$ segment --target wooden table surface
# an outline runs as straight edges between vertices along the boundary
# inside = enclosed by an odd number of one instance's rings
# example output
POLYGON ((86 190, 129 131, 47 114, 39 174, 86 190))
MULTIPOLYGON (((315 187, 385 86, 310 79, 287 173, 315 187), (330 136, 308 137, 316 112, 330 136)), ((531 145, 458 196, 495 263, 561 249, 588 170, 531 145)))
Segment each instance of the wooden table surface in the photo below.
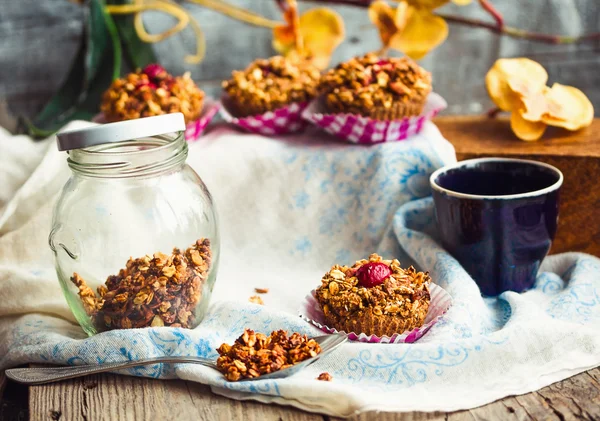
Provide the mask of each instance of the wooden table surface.
MULTIPOLYGON (((0 378, 0 392, 4 397, 0 409, 0 419, 39 420, 147 420, 158 421, 174 419, 181 420, 295 420, 300 421, 332 420, 336 418, 303 412, 293 408, 229 400, 212 393, 208 387, 185 381, 162 381, 105 374, 54 384, 27 388, 0 378)), ((535 392, 520 396, 506 398, 479 408, 451 413, 369 413, 351 418, 355 420, 516 420, 600 420, 600 368, 596 368, 535 392)), ((557 150, 548 139, 538 146, 507 139, 511 136, 504 122, 485 122, 472 117, 464 118, 447 117, 436 120, 440 129, 455 145, 459 158, 483 155, 495 155, 513 151, 515 155, 524 156, 544 150, 546 155, 589 156, 594 159, 600 158, 600 137, 593 135, 597 130, 588 130, 568 139, 561 138, 553 144, 562 146, 557 150), (502 148, 491 138, 503 143, 502 148)), ((600 129, 600 121, 595 120, 593 129, 600 129)), ((588 174, 599 179, 600 173, 588 174)))
MULTIPOLYGON (((83 420, 89 421, 104 420, 161 421, 165 420, 280 421, 319 421, 338 420, 338 418, 309 413, 292 408, 247 401, 235 401, 213 394, 208 387, 192 382, 177 380, 166 381, 102 374, 55 384, 30 387, 28 400, 26 387, 8 381, 4 394, 11 396, 3 402, 0 412, 0 420, 60 421, 83 420)), ((349 419, 356 421, 382 421, 427 420, 443 421, 500 420, 558 420, 600 420, 600 368, 596 368, 526 395, 506 398, 472 410, 449 413, 366 413, 349 419)))

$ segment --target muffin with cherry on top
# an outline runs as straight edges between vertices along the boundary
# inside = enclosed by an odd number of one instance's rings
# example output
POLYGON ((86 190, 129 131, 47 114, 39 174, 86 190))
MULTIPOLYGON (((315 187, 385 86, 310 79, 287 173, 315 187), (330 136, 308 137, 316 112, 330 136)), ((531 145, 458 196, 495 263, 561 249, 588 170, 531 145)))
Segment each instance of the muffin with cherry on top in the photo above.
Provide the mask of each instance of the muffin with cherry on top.
POLYGON ((358 261, 351 267, 335 265, 325 275, 316 291, 316 298, 323 311, 327 325, 340 331, 390 337, 422 326, 428 311, 430 302, 429 286, 431 279, 428 273, 416 271, 412 266, 407 269, 402 269, 398 260, 384 260, 376 254, 372 254, 369 258, 358 261))

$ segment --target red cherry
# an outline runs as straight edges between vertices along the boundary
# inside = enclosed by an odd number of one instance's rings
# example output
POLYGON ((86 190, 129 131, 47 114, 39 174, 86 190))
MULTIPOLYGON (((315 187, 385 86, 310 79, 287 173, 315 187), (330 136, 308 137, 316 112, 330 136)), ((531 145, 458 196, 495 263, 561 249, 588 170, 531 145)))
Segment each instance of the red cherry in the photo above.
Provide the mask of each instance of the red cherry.
POLYGON ((166 70, 161 66, 158 64, 149 64, 143 69, 143 73, 147 75, 151 80, 154 80, 158 78, 162 75, 166 74, 166 70))
POLYGON ((391 61, 382 59, 377 62, 373 67, 373 69, 377 72, 381 70, 392 70, 395 66, 391 61))
POLYGON ((371 262, 365 264, 359 268, 356 274, 359 281, 359 285, 363 287, 370 288, 382 284, 391 274, 391 270, 386 264, 382 263, 375 262, 371 262))

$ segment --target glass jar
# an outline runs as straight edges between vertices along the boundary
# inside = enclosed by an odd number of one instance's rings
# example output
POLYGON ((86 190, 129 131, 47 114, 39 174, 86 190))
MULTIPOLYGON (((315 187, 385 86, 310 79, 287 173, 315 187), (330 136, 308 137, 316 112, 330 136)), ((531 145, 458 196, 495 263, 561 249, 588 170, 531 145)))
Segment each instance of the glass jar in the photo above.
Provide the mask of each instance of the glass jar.
POLYGON ((193 328, 202 320, 208 306, 216 277, 219 259, 219 236, 217 219, 210 193, 195 171, 186 164, 188 149, 184 136, 185 126, 182 113, 159 116, 103 125, 57 134, 59 150, 69 150, 67 161, 72 173, 55 206, 49 244, 54 253, 56 269, 61 287, 71 310, 83 329, 90 335, 107 329, 167 326, 193 328))

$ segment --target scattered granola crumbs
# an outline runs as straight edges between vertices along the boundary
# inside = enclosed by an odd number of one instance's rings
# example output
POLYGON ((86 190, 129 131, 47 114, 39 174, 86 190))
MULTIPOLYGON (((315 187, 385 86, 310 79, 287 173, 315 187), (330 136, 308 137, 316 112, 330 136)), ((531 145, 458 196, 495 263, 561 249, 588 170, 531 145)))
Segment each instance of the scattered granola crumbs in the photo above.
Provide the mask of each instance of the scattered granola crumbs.
POLYGON ((253 303, 255 304, 264 305, 264 303, 261 297, 256 295, 249 297, 249 302, 253 303))
POLYGON ((322 372, 317 378, 317 380, 324 381, 332 381, 333 377, 328 373, 326 372, 322 372))
POLYGON ((217 360, 217 367, 229 381, 237 381, 243 378, 254 378, 286 368, 317 355, 321 352, 320 346, 316 341, 298 333, 293 333, 289 338, 286 331, 281 330, 272 332, 270 336, 255 332, 249 329, 245 329, 244 333, 231 345, 224 343, 217 349, 219 356, 217 360))
POLYGON ((70 279, 79 288, 79 295, 85 310, 98 328, 115 329, 170 326, 188 328, 194 324, 195 308, 200 301, 202 294, 202 287, 207 278, 212 258, 210 240, 202 238, 183 252, 175 248, 170 256, 158 252, 151 256, 128 260, 125 268, 120 270, 118 275, 109 275, 105 284, 98 287, 96 295, 76 272, 70 279))
POLYGON ((267 288, 255 288, 255 292, 261 294, 265 294, 269 292, 269 289, 267 288))

